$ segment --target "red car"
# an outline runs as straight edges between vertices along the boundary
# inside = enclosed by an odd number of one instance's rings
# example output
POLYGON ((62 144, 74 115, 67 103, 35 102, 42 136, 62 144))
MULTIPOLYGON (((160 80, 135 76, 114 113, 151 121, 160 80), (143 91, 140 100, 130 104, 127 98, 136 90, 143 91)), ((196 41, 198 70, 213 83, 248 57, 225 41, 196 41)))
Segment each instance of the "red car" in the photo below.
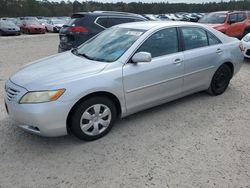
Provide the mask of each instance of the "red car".
POLYGON ((201 23, 203 23, 207 24, 217 30, 232 37, 236 37, 240 39, 250 32, 250 11, 224 11, 220 12, 215 12, 208 14, 198 21, 201 23))
POLYGON ((45 26, 41 25, 39 22, 32 20, 26 20, 24 21, 23 21, 21 26, 20 28, 23 33, 30 34, 45 34, 45 26))

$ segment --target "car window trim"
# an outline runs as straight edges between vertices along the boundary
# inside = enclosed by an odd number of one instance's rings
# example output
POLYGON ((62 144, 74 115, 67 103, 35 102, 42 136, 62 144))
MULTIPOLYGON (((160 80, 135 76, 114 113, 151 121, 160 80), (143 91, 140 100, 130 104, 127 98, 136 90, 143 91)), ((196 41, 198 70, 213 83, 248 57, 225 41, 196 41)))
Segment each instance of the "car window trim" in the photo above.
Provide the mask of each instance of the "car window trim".
POLYGON ((107 29, 107 28, 98 23, 97 24, 98 19, 103 18, 109 18, 107 19, 112 18, 124 18, 133 19, 137 19, 141 21, 147 21, 145 20, 144 19, 131 16, 99 16, 95 19, 94 23, 99 26, 103 28, 103 29, 107 29))
POLYGON ((156 30, 144 39, 136 48, 131 54, 127 60, 125 64, 131 63, 132 62, 132 58, 135 54, 136 52, 142 45, 147 39, 157 32, 161 30, 167 29, 170 28, 175 28, 177 32, 178 48, 178 52, 173 53, 160 56, 154 57, 151 59, 154 60, 155 58, 164 57, 162 56, 167 56, 182 52, 183 50, 180 48, 179 47, 180 42, 178 41, 180 40, 179 37, 178 30, 178 26, 166 26, 168 27, 160 28, 156 30))

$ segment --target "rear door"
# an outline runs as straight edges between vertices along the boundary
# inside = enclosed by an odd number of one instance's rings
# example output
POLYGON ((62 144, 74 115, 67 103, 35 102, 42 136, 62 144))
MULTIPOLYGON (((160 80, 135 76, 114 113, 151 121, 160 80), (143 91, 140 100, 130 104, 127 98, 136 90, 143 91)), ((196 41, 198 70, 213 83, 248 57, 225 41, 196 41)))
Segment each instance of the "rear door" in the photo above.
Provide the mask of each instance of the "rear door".
POLYGON ((222 43, 212 34, 208 32, 201 28, 195 27, 182 27, 181 32, 183 37, 184 49, 185 68, 184 75, 184 79, 183 92, 188 92, 197 91, 201 89, 208 89, 205 87, 208 87, 215 68, 219 61, 220 57, 223 53, 222 43))
POLYGON ((239 38, 241 38, 244 32, 245 28, 245 23, 247 19, 246 13, 244 12, 240 12, 238 13, 234 13, 229 15, 229 21, 233 21, 235 23, 231 23, 226 32, 227 35, 239 38))

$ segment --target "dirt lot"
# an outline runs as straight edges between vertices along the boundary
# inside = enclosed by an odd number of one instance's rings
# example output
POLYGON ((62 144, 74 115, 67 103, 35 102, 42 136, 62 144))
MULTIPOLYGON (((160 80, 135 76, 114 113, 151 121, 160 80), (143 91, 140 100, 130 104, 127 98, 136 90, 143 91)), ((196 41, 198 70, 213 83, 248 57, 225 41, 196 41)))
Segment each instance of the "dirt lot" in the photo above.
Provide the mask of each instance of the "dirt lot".
POLYGON ((71 136, 56 138, 46 138, 32 135, 21 130, 10 120, 5 112, 3 101, 4 81, 21 66, 31 61, 57 52, 58 36, 50 33, 50 35, 42 35, 0 38, 0 147, 0 188, 17 187, 21 188, 33 187, 100 187, 104 188, 117 187, 127 187, 131 188, 140 187, 168 187, 187 188, 202 187, 231 188, 250 187, 250 66, 250 62, 245 63, 240 73, 232 80, 230 87, 224 95, 217 97, 211 97, 204 93, 196 94, 134 115, 119 121, 111 132, 103 139, 93 142, 82 142, 71 136))

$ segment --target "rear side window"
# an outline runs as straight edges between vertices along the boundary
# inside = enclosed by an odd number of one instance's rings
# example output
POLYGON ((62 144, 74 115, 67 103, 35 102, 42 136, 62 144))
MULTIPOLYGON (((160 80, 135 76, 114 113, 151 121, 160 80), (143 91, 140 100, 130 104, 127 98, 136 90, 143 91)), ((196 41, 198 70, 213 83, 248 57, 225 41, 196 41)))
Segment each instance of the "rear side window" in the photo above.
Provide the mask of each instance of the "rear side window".
POLYGON ((240 22, 244 21, 246 18, 246 17, 245 13, 238 13, 238 17, 237 21, 240 22))
POLYGON ((140 19, 133 18, 119 17, 109 17, 108 24, 107 22, 108 27, 112 27, 112 26, 124 23, 135 22, 139 20, 140 19))
POLYGON ((207 32, 208 39, 209 43, 209 45, 214 45, 219 44, 222 42, 213 35, 211 33, 207 32))
POLYGON ((185 48, 185 50, 189 50, 197 48, 204 47, 209 45, 208 42, 206 31, 202 29, 193 27, 187 27, 185 28, 181 28, 182 31, 185 48))
POLYGON ((96 23, 103 27, 108 28, 109 27, 108 24, 108 18, 106 17, 101 17, 97 19, 96 23))
POLYGON ((150 52, 153 58, 155 57, 167 55, 169 54, 178 52, 178 41, 177 32, 176 28, 168 28, 159 31, 151 35, 141 46, 137 51, 138 52, 150 52))

